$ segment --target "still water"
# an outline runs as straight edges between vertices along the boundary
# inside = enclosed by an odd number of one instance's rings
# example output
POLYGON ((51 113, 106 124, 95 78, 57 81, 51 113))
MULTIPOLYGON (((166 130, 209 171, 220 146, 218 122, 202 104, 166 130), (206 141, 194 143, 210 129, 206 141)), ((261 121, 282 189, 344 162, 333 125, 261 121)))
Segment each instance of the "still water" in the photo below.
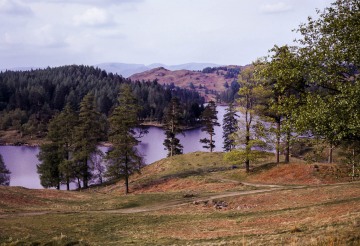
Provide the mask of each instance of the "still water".
MULTIPOLYGON (((3 157, 5 163, 7 167, 11 172, 10 186, 22 186, 28 188, 42 188, 37 172, 36 165, 40 162, 37 158, 39 151, 39 147, 17 146, 0 146, 0 153, 3 157)), ((163 143, 165 137, 164 132, 161 128, 155 127, 149 127, 148 129, 149 133, 144 136, 140 139, 141 141, 137 148, 143 157, 146 164, 150 164, 156 161, 166 157, 167 152, 164 148, 163 143)), ((184 147, 183 152, 186 153, 198 151, 209 151, 201 147, 203 145, 198 141, 202 138, 207 137, 205 132, 202 132, 200 128, 185 131, 185 135, 179 135, 180 142, 184 147)), ((215 128, 215 151, 222 151, 223 142, 222 137, 222 125, 215 128)), ((226 106, 217 106, 218 114, 218 122, 222 124, 226 106)), ((101 149, 105 152, 106 148, 102 147, 101 149)))

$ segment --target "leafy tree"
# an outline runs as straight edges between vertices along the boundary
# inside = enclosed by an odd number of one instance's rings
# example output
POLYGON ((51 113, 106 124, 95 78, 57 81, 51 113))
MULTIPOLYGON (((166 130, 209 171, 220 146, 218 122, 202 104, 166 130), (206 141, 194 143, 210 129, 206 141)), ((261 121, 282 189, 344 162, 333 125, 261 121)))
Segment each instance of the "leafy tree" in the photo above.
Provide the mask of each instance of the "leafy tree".
POLYGON ((10 183, 10 176, 11 172, 8 170, 3 160, 3 158, 1 154, 0 155, 0 185, 3 185, 8 186, 10 183))
POLYGON ((214 101, 210 101, 203 112, 201 117, 203 122, 204 126, 201 130, 205 132, 209 135, 209 138, 204 138, 199 141, 204 144, 204 148, 210 149, 210 152, 212 152, 214 147, 215 147, 215 140, 213 140, 213 136, 215 135, 215 126, 220 126, 220 125, 217 120, 218 120, 217 116, 216 105, 214 101))
POLYGON ((100 113, 96 110, 94 94, 89 92, 83 99, 80 104, 79 119, 77 127, 75 129, 74 157, 74 159, 76 166, 75 170, 78 175, 82 178, 83 182, 83 187, 88 189, 88 183, 91 178, 92 172, 91 174, 92 166, 91 159, 91 155, 97 151, 97 145, 102 136, 100 120, 100 113))
POLYGON ((165 138, 164 143, 163 143, 165 147, 168 151, 167 157, 168 155, 168 157, 180 154, 182 154, 182 151, 183 147, 180 143, 180 141, 176 136, 177 134, 182 133, 181 123, 182 117, 182 112, 178 98, 172 98, 168 107, 165 113, 165 118, 164 116, 165 124, 164 122, 165 138))
POLYGON ((299 54, 302 60, 306 65, 303 72, 307 75, 307 83, 308 89, 306 94, 304 94, 304 105, 297 110, 297 126, 301 128, 309 130, 315 135, 323 137, 330 145, 330 155, 333 146, 341 144, 352 145, 360 142, 360 82, 359 78, 360 58, 359 50, 360 48, 360 25, 359 21, 360 17, 360 6, 358 0, 337 0, 331 6, 322 11, 318 11, 318 18, 316 19, 309 17, 308 22, 300 25, 298 32, 303 36, 298 41, 302 47, 299 50, 299 54))
POLYGON ((294 120, 293 117, 293 113, 299 105, 306 86, 302 68, 302 63, 300 60, 295 47, 283 46, 281 47, 275 46, 271 50, 273 54, 270 61, 258 61, 255 65, 255 75, 256 79, 262 81, 264 87, 267 94, 264 94, 266 98, 263 104, 263 109, 258 113, 261 115, 274 122, 275 122, 276 128, 274 131, 275 135, 276 157, 278 163, 279 161, 279 157, 281 140, 281 136, 285 134, 285 162, 289 162, 290 158, 290 145, 293 129, 292 125, 294 120))
POLYGON ((107 167, 106 176, 112 179, 121 178, 125 178, 125 194, 129 193, 129 176, 136 171, 139 172, 142 165, 142 158, 137 151, 135 147, 139 142, 136 138, 135 128, 138 124, 138 120, 137 115, 140 108, 137 104, 136 100, 131 91, 130 86, 124 85, 121 89, 118 101, 119 101, 119 105, 114 110, 110 118, 110 134, 109 139, 113 146, 107 154, 107 167))
POLYGON ((234 135, 239 129, 238 124, 237 117, 239 117, 236 113, 233 103, 230 103, 227 109, 223 119, 223 128, 224 150, 228 152, 235 148, 236 145, 234 135))
POLYGON ((239 122, 240 125, 238 135, 238 144, 241 146, 242 150, 233 151, 228 154, 228 159, 237 159, 243 161, 247 172, 251 171, 250 170, 250 162, 258 158, 260 152, 254 149, 256 147, 263 147, 263 141, 261 141, 259 135, 263 135, 263 133, 260 134, 264 128, 260 122, 255 122, 254 118, 256 113, 262 110, 264 103, 263 103, 265 91, 263 86, 260 82, 255 79, 254 74, 254 66, 247 67, 240 73, 238 81, 240 85, 238 104, 239 102, 241 112, 244 114, 244 120, 239 122), (252 130, 256 130, 255 135, 252 130))

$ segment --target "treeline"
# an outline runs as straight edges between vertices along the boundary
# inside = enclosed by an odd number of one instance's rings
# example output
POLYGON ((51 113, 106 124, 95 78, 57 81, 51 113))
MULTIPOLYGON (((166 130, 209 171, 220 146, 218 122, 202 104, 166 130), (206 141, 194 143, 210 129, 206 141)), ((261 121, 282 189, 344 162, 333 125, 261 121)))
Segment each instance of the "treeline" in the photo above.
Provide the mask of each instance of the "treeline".
POLYGON ((53 68, 42 69, 20 72, 8 71, 0 73, 0 129, 4 130, 11 129, 15 129, 20 131, 25 134, 44 136, 48 122, 54 115, 64 109, 65 105, 69 104, 75 110, 79 110, 79 106, 83 97, 90 92, 94 94, 96 102, 96 108, 104 117, 108 116, 113 109, 116 102, 121 84, 129 84, 134 94, 142 108, 138 115, 140 120, 144 121, 148 120, 161 122, 163 117, 164 111, 171 98, 175 96, 180 99, 186 110, 186 124, 196 124, 202 109, 201 105, 204 103, 204 99, 196 92, 172 86, 163 86, 154 81, 141 82, 139 81, 133 82, 116 74, 107 73, 103 70, 89 66, 84 66, 73 65, 53 68))
POLYGON ((297 148, 302 150, 303 154, 307 154, 307 160, 312 162, 323 161, 323 152, 327 149, 328 162, 333 162, 333 151, 335 147, 342 156, 342 162, 350 166, 352 179, 360 176, 360 66, 360 21, 360 6, 358 0, 338 0, 329 7, 322 11, 318 11, 318 19, 308 18, 308 23, 300 25, 297 31, 301 36, 297 41, 298 46, 275 46, 270 50, 271 54, 254 62, 253 65, 242 70, 239 79, 240 86, 238 103, 242 108, 245 120, 240 125, 240 135, 238 135, 238 148, 227 155, 231 161, 245 163, 248 172, 252 162, 256 161, 257 155, 256 149, 272 142, 274 145, 278 163, 280 151, 285 154, 285 162, 289 162, 292 150, 297 148), (256 120, 256 116, 272 124, 267 126, 256 120))

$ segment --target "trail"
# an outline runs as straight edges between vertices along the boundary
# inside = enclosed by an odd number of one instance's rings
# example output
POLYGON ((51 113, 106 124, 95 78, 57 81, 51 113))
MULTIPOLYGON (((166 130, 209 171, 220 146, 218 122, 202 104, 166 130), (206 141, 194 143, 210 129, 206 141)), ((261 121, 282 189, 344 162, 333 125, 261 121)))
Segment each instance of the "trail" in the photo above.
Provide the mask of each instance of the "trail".
MULTIPOLYGON (((96 210, 87 210, 75 211, 71 210, 57 211, 50 210, 44 211, 36 211, 26 212, 12 213, 0 214, 0 219, 14 217, 35 216, 51 214, 98 214, 102 213, 115 214, 131 214, 149 212, 156 211, 178 207, 188 205, 195 202, 199 202, 199 203, 223 198, 263 193, 267 193, 277 191, 284 190, 305 189, 311 187, 331 186, 354 185, 360 184, 360 182, 346 183, 329 184, 313 185, 309 186, 307 185, 289 186, 266 184, 253 183, 241 182, 232 180, 233 182, 237 182, 247 186, 255 187, 264 189, 229 192, 222 192, 217 194, 198 197, 194 197, 190 199, 185 199, 172 200, 167 202, 163 202, 151 205, 130 208, 118 209, 96 210)), ((231 181, 231 180, 224 180, 225 181, 231 181)))
MULTIPOLYGON (((69 211, 68 210, 62 211, 42 211, 26 212, 14 213, 0 214, 0 219, 4 218, 13 217, 34 216, 50 214, 68 214, 75 213, 73 214, 84 213, 100 213, 123 214, 129 214, 156 211, 166 209, 170 209, 175 207, 184 206, 194 202, 202 202, 211 200, 237 196, 261 193, 265 193, 274 191, 279 190, 288 189, 289 187, 284 186, 263 184, 241 183, 248 186, 266 188, 268 189, 249 190, 245 191, 229 192, 224 192, 213 195, 204 196, 198 197, 194 197, 185 201, 183 200, 174 200, 151 205, 131 208, 120 209, 98 210, 69 211)), ((292 189, 295 187, 291 187, 292 189)))

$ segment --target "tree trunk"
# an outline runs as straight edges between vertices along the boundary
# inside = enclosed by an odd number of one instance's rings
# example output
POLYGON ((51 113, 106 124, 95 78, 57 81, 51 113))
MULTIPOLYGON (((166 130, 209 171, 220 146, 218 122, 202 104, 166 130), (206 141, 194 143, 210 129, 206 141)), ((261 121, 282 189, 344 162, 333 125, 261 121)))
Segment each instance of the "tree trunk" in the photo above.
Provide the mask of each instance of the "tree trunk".
POLYGON ((87 161, 87 157, 84 162, 83 171, 83 186, 85 189, 88 188, 88 172, 87 161))
POLYGON ((128 165, 128 158, 126 154, 125 161, 125 194, 126 196, 129 192, 129 180, 128 165))
POLYGON ((212 134, 210 134, 210 152, 214 151, 213 150, 213 145, 212 134))
POLYGON ((251 150, 250 143, 250 124, 249 122, 250 118, 249 120, 246 112, 246 136, 245 143, 246 155, 245 166, 246 172, 249 172, 250 170, 250 161, 248 155, 249 155, 251 150))
POLYGON ((287 132, 286 143, 285 158, 285 163, 289 163, 290 161, 290 141, 291 135, 290 131, 287 132))
POLYGON ((66 181, 67 189, 69 192, 70 188, 70 183, 69 178, 68 176, 66 181))
POLYGON ((281 134, 280 130, 281 132, 281 119, 280 117, 276 119, 277 132, 276 133, 276 153, 275 151, 276 159, 276 163, 279 163, 280 161, 280 146, 281 134))
POLYGON ((330 144, 328 158, 328 163, 333 163, 333 146, 334 145, 330 144))
POLYGON ((353 156, 352 165, 352 181, 354 181, 355 177, 355 149, 353 149, 352 152, 353 156))
POLYGON ((81 188, 80 178, 78 177, 77 176, 78 186, 79 191, 81 188))

